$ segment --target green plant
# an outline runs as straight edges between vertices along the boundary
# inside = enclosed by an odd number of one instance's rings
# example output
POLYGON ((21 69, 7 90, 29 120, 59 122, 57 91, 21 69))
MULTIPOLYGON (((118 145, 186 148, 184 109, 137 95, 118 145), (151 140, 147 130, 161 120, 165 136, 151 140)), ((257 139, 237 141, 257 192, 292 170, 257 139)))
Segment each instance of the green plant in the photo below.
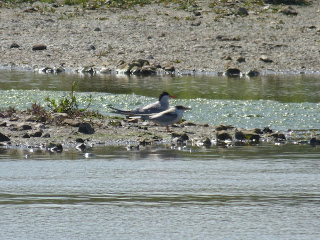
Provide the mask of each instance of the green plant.
POLYGON ((64 96, 62 99, 58 100, 52 99, 48 97, 45 99, 49 104, 49 108, 51 108, 53 112, 63 113, 67 113, 70 116, 80 116, 90 107, 92 100, 92 95, 89 96, 89 101, 88 105, 84 108, 79 108, 79 107, 76 96, 74 95, 74 91, 77 85, 77 82, 73 82, 71 90, 69 96, 64 96))

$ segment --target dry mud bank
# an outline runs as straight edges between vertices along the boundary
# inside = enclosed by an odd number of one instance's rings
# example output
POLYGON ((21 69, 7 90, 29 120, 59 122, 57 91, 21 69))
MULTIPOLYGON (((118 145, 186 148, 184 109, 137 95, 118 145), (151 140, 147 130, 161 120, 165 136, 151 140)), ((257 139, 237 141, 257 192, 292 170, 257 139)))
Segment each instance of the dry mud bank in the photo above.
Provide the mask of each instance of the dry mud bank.
POLYGON ((50 69, 81 71, 85 69, 107 72, 118 70, 119 64, 125 62, 131 62, 138 59, 147 59, 150 65, 180 72, 186 71, 223 72, 227 69, 235 68, 243 72, 255 70, 261 73, 298 72, 320 72, 320 1, 314 1, 308 6, 290 6, 293 10, 285 12, 281 11, 289 6, 264 4, 264 5, 247 6, 244 11, 240 2, 229 1, 223 5, 214 7, 210 6, 209 1, 197 1, 197 5, 186 11, 171 5, 155 4, 146 5, 142 7, 138 6, 130 9, 101 8, 88 10, 75 6, 60 6, 38 3, 31 5, 22 5, 16 8, 0 8, 0 31, 1 35, 0 44, 0 66, 5 68, 32 69, 50 69))

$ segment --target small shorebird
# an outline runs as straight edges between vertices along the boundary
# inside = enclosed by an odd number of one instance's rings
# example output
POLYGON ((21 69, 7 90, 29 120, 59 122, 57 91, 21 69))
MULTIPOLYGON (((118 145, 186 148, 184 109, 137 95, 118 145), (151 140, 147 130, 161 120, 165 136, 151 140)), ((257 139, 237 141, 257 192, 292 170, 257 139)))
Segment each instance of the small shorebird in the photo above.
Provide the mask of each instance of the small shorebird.
POLYGON ((168 132, 169 130, 169 125, 173 124, 180 121, 182 119, 184 111, 189 110, 191 110, 191 108, 186 107, 179 105, 178 105, 162 112, 146 116, 145 115, 141 115, 141 119, 149 120, 159 125, 167 127, 166 128, 168 132))
POLYGON ((159 97, 158 101, 155 102, 150 104, 143 107, 139 107, 132 110, 123 110, 112 107, 109 107, 115 111, 112 112, 119 114, 127 115, 128 116, 132 116, 142 114, 154 114, 167 110, 169 106, 169 98, 174 98, 176 97, 171 95, 167 92, 162 92, 159 97))

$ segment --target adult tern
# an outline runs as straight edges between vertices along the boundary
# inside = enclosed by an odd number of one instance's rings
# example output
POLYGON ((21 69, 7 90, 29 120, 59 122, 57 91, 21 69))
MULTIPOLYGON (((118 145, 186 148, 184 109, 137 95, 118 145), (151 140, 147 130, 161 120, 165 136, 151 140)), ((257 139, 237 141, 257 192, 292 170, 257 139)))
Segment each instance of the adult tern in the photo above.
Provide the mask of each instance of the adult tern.
POLYGON ((143 107, 139 107, 132 110, 123 110, 112 107, 109 107, 114 110, 114 113, 123 114, 128 116, 132 116, 142 114, 154 114, 167 110, 169 106, 169 98, 174 98, 176 97, 171 95, 167 92, 162 92, 159 97, 158 101, 155 102, 150 104, 143 107))
POLYGON ((169 125, 173 124, 180 121, 182 119, 184 111, 189 110, 191 110, 191 108, 186 107, 179 105, 178 105, 162 112, 147 116, 141 116, 142 119, 149 120, 159 125, 167 127, 166 128, 168 132, 169 130, 169 125))

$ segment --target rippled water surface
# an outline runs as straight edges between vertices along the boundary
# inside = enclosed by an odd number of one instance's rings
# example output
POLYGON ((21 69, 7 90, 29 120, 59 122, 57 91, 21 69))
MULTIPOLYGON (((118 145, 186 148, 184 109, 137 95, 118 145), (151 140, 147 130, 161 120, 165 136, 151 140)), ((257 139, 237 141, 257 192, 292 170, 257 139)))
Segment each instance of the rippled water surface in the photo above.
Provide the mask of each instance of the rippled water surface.
MULTIPOLYGON (((263 143, 258 146, 247 146, 224 148, 214 146, 210 148, 193 147, 173 149, 169 146, 128 151, 123 146, 95 146, 87 152, 79 152, 72 149, 60 153, 52 153, 30 149, 12 149, 0 148, 0 239, 300 239, 318 239, 320 235, 319 225, 320 213, 320 148, 305 145, 263 143)), ((91 108, 109 116, 108 106, 131 108, 146 102, 152 102, 161 91, 166 90, 178 97, 171 103, 191 106, 193 110, 185 114, 186 120, 214 124, 224 123, 242 127, 269 127, 279 130, 296 129, 305 130, 308 136, 315 134, 320 127, 319 104, 320 76, 277 76, 248 79, 231 79, 204 76, 198 77, 134 78, 107 76, 44 75, 22 72, 0 72, 0 110, 5 106, 14 106, 20 109, 26 109, 35 101, 45 104, 44 97, 58 98, 68 93, 73 81, 79 81, 76 95, 82 104, 86 106, 88 96, 92 93, 93 101, 91 108)))

